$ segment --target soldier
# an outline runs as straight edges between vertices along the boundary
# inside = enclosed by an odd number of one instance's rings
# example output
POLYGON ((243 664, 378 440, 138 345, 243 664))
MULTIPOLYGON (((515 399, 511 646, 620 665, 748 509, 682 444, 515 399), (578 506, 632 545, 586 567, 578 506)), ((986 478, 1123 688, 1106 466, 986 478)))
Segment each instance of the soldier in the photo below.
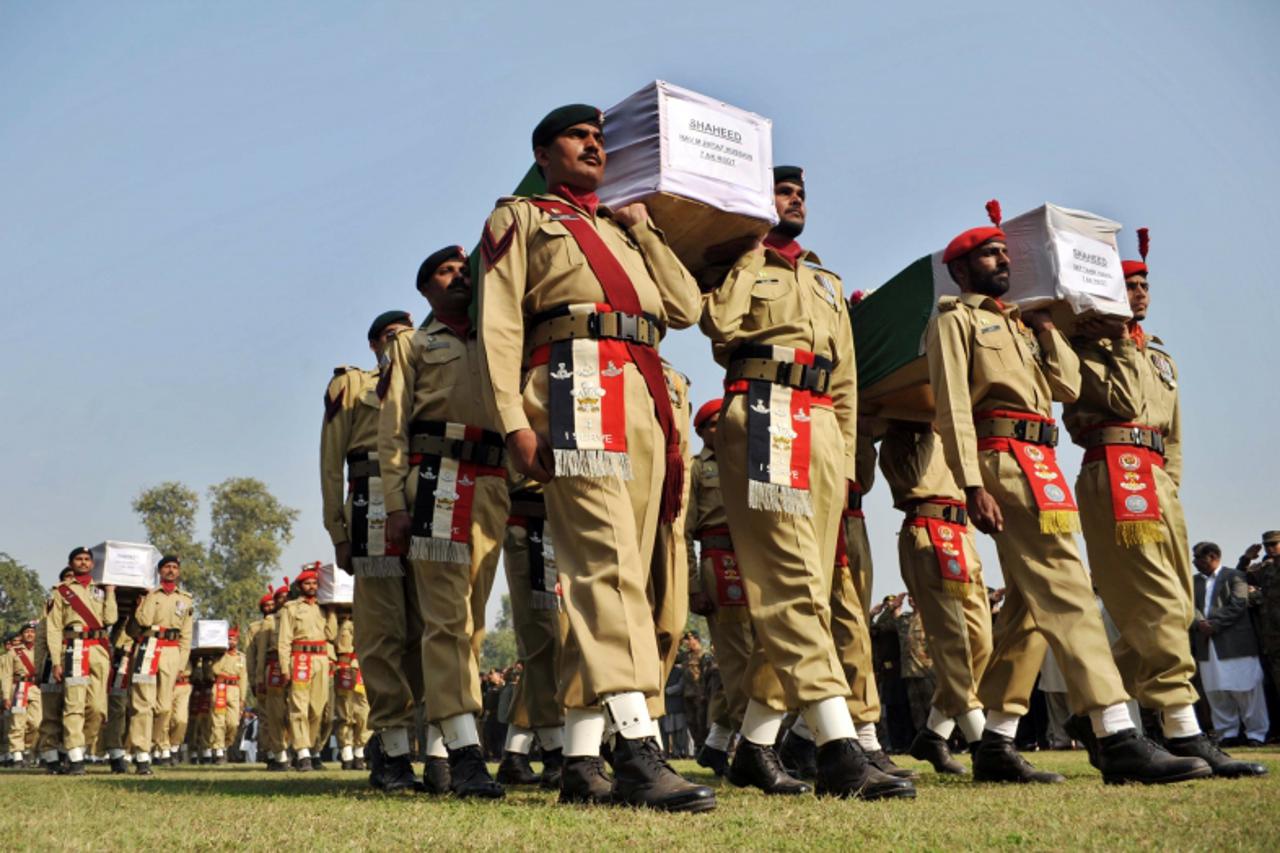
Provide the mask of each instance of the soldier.
POLYGON ((877 453, 869 422, 860 419, 858 428, 857 447, 855 455, 855 479, 849 483, 848 502, 842 514, 842 525, 853 586, 862 604, 864 621, 869 626, 873 580, 873 565, 862 500, 874 484, 877 453))
POLYGON ((94 742, 106 717, 108 685, 111 661, 108 628, 118 619, 114 586, 93 584, 91 574, 95 562, 87 548, 73 549, 68 558, 75 577, 56 586, 52 607, 46 617, 46 640, 54 681, 63 685, 62 728, 69 775, 84 775, 85 745, 94 742))
POLYGON ((701 329, 712 339, 715 360, 727 368, 726 397, 716 437, 716 452, 728 521, 751 608, 756 644, 746 675, 750 696, 734 767, 751 765, 756 784, 775 793, 798 793, 808 788, 786 774, 772 748, 787 708, 799 709, 817 743, 818 793, 869 798, 915 796, 910 782, 889 777, 872 766, 861 748, 847 702, 852 693, 830 629, 837 537, 849 482, 855 479, 856 423, 856 369, 849 320, 839 278, 796 242, 805 224, 805 189, 802 169, 785 165, 774 169, 774 192, 780 223, 736 261, 721 283, 704 295, 701 329))
POLYGON ((595 107, 578 104, 552 110, 532 132, 534 160, 551 191, 531 198, 502 198, 486 223, 481 241, 484 274, 478 313, 484 389, 517 473, 543 483, 569 629, 562 654, 561 699, 566 708, 566 740, 560 802, 613 802, 676 811, 700 811, 715 807, 713 790, 683 781, 663 760, 645 699, 662 691, 652 612, 647 595, 652 553, 658 525, 676 519, 684 492, 678 434, 656 346, 665 328, 686 328, 697 316, 697 287, 639 203, 612 210, 600 207, 594 191, 604 176, 603 116, 595 107), (606 729, 615 736, 613 785, 605 776, 598 752, 606 729))
MULTIPOLYGON (((1184 517, 1178 493, 1183 464, 1176 370, 1160 339, 1147 334, 1141 324, 1148 311, 1147 229, 1137 229, 1142 260, 1122 262, 1132 320, 1099 317, 1081 323, 1072 344, 1080 361, 1082 381, 1078 399, 1064 407, 1064 422, 1076 443, 1087 451, 1075 486, 1094 584, 1121 635, 1113 651, 1128 690, 1144 708, 1159 710, 1166 747, 1173 755, 1202 757, 1219 776, 1263 775, 1262 764, 1233 760, 1201 732, 1194 710, 1197 694, 1192 682, 1197 668, 1186 638, 1195 610, 1184 517)), ((1068 726, 1076 737, 1088 737, 1081 719, 1068 726)))
MULTIPOLYGON (((189 711, 189 729, 187 733, 188 764, 208 765, 213 763, 213 753, 211 745, 213 726, 212 701, 214 689, 213 660, 209 650, 203 649, 191 656, 191 689, 189 711)), ((171 763, 176 763, 183 740, 175 738, 171 741, 172 747, 171 763)))
POLYGON ((211 705, 211 732, 205 748, 212 749, 214 764, 226 764, 226 751, 233 748, 241 717, 243 691, 248 680, 245 656, 239 650, 240 633, 237 626, 231 626, 228 631, 228 648, 212 662, 211 671, 213 678, 211 705))
POLYGON ((275 647, 282 672, 288 685, 288 722, 290 737, 295 749, 294 768, 299 771, 323 770, 319 754, 312 755, 311 749, 321 724, 321 716, 329 694, 329 673, 328 654, 329 644, 336 639, 336 619, 323 613, 316 601, 318 589, 318 573, 313 569, 308 569, 298 574, 296 581, 302 596, 287 603, 278 614, 279 620, 275 630, 275 647))
POLYGON ((266 754, 268 771, 283 772, 289 768, 287 748, 289 743, 288 676, 277 646, 277 623, 289 593, 289 580, 286 576, 283 584, 272 592, 272 610, 265 613, 262 626, 255 636, 255 663, 254 682, 258 687, 262 701, 259 710, 259 744, 266 754))
POLYGON ((112 666, 109 684, 108 713, 106 724, 103 730, 103 741, 110 763, 111 773, 118 774, 127 772, 128 746, 127 741, 131 677, 135 644, 130 632, 132 625, 130 620, 119 620, 112 632, 112 666))
POLYGON ((11 714, 8 748, 10 763, 20 766, 25 758, 34 752, 41 719, 41 695, 38 685, 37 653, 35 648, 36 634, 36 621, 28 621, 14 637, 9 651, 9 663, 4 685, 0 694, 4 698, 6 710, 11 714))
POLYGON ((991 616, 975 540, 964 509, 964 493, 955 481, 945 461, 938 437, 929 425, 892 420, 883 439, 879 463, 897 508, 905 514, 898 540, 900 573, 912 597, 912 609, 920 613, 935 681, 927 718, 911 744, 910 755, 929 762, 939 774, 964 775, 969 771, 952 757, 946 744, 957 724, 967 742, 977 748, 985 722, 976 690, 991 652, 991 616))
POLYGON ((369 704, 359 659, 354 650, 355 625, 350 607, 336 607, 335 612, 338 624, 336 641, 334 649, 336 657, 334 678, 336 731, 342 770, 365 770, 364 749, 370 735, 368 727, 369 704))
POLYGON ((539 784, 546 789, 558 789, 563 760, 563 708, 556 699, 556 681, 561 645, 561 605, 557 587, 554 553, 546 523, 546 505, 540 484, 519 479, 511 484, 509 513, 503 547, 503 562, 507 576, 513 626, 522 674, 514 689, 503 757, 496 780, 503 784, 539 784), (528 758, 536 738, 542 750, 544 767, 541 776, 534 774, 528 758))
POLYGON ((245 663, 248 687, 248 693, 242 692, 242 696, 252 696, 257 724, 256 734, 258 747, 262 752, 263 761, 269 761, 265 747, 269 736, 267 732, 268 720, 264 712, 266 691, 265 684, 258 681, 258 665, 263 646, 256 640, 269 616, 274 610, 274 599, 269 585, 268 592, 260 598, 258 606, 263 618, 250 623, 243 645, 245 649, 245 663))
MULTIPOLYGON (((65 756, 63 749, 63 730, 62 721, 64 685, 55 679, 53 667, 59 656, 49 654, 48 629, 48 616, 54 607, 58 589, 55 584, 45 602, 44 617, 38 620, 36 645, 38 657, 36 663, 41 676, 41 717, 37 745, 42 765, 48 774, 59 774, 65 771, 61 761, 65 756)), ((59 584, 73 580, 77 572, 69 565, 59 573, 59 584)))
POLYGON ((935 422, 950 470, 966 493, 968 515, 980 530, 994 536, 1008 590, 994 640, 994 650, 978 692, 987 711, 984 734, 974 757, 974 777, 981 781, 1060 782, 1061 775, 1034 770, 1012 746, 1018 720, 1025 713, 1047 640, 1068 681, 1069 698, 1076 713, 1087 713, 1099 742, 1099 761, 1105 782, 1169 782, 1205 776, 1213 772, 1202 759, 1174 757, 1136 732, 1125 704, 1127 699, 1072 532, 1078 527, 1077 511, 1054 455, 1057 431, 1051 418, 1053 398, 1073 403, 1081 386, 1078 360, 1046 311, 1025 313, 998 300, 1009 288, 1009 259, 997 202, 987 205, 995 226, 972 229, 954 238, 942 256, 962 295, 942 297, 926 336, 930 379, 937 406, 935 422))
POLYGON ((189 656, 187 662, 177 674, 172 693, 168 724, 164 730, 158 730, 153 721, 153 737, 156 742, 153 753, 158 761, 169 765, 176 764, 180 745, 186 741, 193 710, 193 703, 199 676, 196 672, 198 661, 189 656))
POLYGON ((1262 545, 1253 544, 1240 559, 1236 568, 1240 571, 1246 572, 1249 584, 1257 590, 1251 595, 1251 604, 1256 607, 1260 618, 1257 627, 1259 644, 1264 656, 1264 661, 1271 674, 1273 686, 1280 690, 1280 531, 1268 531, 1262 534, 1262 545), (1252 563, 1265 548, 1265 555, 1261 561, 1252 563))
POLYGON ((179 588, 180 562, 177 556, 168 555, 161 558, 158 568, 161 586, 145 594, 139 601, 133 617, 137 627, 134 636, 138 643, 130 686, 131 717, 128 742, 133 754, 137 775, 151 775, 150 751, 154 739, 161 744, 160 761, 169 759, 168 718, 172 704, 172 692, 178 673, 185 665, 190 654, 193 622, 193 600, 189 593, 179 588))

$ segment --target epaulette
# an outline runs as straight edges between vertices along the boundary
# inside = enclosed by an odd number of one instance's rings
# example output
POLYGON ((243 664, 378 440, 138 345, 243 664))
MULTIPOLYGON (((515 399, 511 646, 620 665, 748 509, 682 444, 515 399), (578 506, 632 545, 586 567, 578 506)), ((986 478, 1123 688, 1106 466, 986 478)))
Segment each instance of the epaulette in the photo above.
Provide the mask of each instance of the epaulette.
POLYGON ((961 304, 959 297, 952 295, 941 296, 938 302, 937 308, 940 313, 954 310, 961 304))
POLYGON ((334 368, 333 373, 334 376, 340 376, 352 370, 359 370, 358 366, 350 365, 343 365, 334 368))
POLYGON ((502 196, 495 203, 495 207, 499 206, 508 205, 529 200, 525 197, 521 196, 502 196))

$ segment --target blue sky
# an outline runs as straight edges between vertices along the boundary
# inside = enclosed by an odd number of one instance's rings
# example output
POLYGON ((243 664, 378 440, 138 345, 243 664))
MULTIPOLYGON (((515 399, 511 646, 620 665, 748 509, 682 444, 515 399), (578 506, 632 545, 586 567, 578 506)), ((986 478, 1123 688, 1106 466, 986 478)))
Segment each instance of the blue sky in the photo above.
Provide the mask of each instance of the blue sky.
MULTIPOLYGON (((445 243, 473 244, 489 208, 527 169, 529 130, 550 107, 575 100, 609 106, 654 79, 666 79, 773 118, 775 159, 806 166, 811 220, 803 238, 853 289, 873 286, 983 217, 983 202, 997 196, 1008 216, 1048 201, 1105 214, 1126 224, 1121 247, 1132 256, 1134 226, 1151 227, 1153 307, 1148 327, 1164 338, 1181 367, 1186 443, 1185 503, 1192 540, 1217 539, 1231 560, 1264 529, 1280 527, 1273 482, 1277 473, 1274 318, 1280 301, 1267 271, 1278 222, 1280 110, 1280 6, 1266 2, 897 4, 809 3, 788 7, 744 1, 732 4, 649 3, 642 5, 331 3, 5 4, 0 10, 0 344, 8 405, 0 424, 6 487, 0 493, 0 547, 52 579, 72 545, 142 535, 128 504, 141 488, 174 478, 201 490, 231 475, 256 475, 301 515, 282 568, 331 554, 320 520, 317 455, 322 393, 334 364, 369 364, 363 333, 373 315, 395 306, 426 315, 412 281, 422 257, 445 243)), ((899 590, 894 535, 899 519, 882 484, 867 499, 879 595, 899 590)), ((719 380, 704 338, 676 333, 663 351, 693 378, 696 402, 715 395, 719 380)), ((1072 479, 1080 454, 1061 454, 1072 479)), ((999 577, 988 541, 987 576, 999 577)))

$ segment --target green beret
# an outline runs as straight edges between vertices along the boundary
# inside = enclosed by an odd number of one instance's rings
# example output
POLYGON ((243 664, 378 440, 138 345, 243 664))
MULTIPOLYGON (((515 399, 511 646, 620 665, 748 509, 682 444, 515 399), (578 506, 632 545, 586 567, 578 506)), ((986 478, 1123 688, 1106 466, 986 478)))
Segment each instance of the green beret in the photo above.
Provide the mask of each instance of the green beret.
POLYGON ((157 564, 157 570, 161 568, 167 564, 172 563, 180 567, 181 565, 179 557, 175 555, 163 555, 157 564))
POLYGON ((786 181, 796 182, 803 187, 804 185, 804 173, 802 167, 783 165, 774 167, 774 184, 786 181))
POLYGON ((68 556, 68 565, 78 556, 82 554, 92 556, 90 551, 86 547, 80 546, 71 550, 68 556))
POLYGON ((592 124, 603 130, 604 118, 603 113, 596 107, 585 104, 571 104, 554 109, 543 118, 534 129, 532 135, 532 148, 548 146, 560 133, 575 125, 583 123, 592 124))
POLYGON ((416 286, 421 292, 427 282, 443 263, 452 260, 466 260, 466 251, 459 245, 450 245, 436 251, 426 258, 420 267, 417 275, 416 286))
POLYGON ((368 331, 368 340, 372 341, 380 337, 387 327, 395 323, 403 323, 412 326, 412 321, 408 312, 398 310, 384 311, 375 318, 368 331))
POLYGON ((1263 533, 1262 541, 1263 545, 1270 544, 1280 543, 1280 530, 1274 530, 1263 533))

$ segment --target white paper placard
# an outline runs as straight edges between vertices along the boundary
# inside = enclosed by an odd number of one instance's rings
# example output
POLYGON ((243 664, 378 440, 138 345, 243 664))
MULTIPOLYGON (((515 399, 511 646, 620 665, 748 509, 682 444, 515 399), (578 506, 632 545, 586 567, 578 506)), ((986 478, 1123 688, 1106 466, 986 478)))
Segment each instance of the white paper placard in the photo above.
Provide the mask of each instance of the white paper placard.
POLYGON ((192 648, 201 649, 226 649, 229 645, 229 624, 227 620, 219 619, 200 619, 194 621, 192 648))
POLYGON ((666 162, 668 167, 723 181, 757 193, 763 189, 760 157, 763 149, 760 124, 744 120, 722 109, 714 109, 704 101, 696 101, 669 90, 666 105, 664 135, 666 162))
POLYGON ((157 563, 161 556, 160 551, 150 544, 108 540, 93 547, 91 551, 95 563, 92 575, 95 582, 103 584, 150 589, 158 584, 157 563))
POLYGON ((318 585, 317 602, 321 604, 351 604, 354 600, 354 577, 337 568, 333 563, 320 566, 318 570, 318 585))
POLYGON ((1085 293, 1117 301, 1125 295, 1125 285, 1118 251, 1111 245, 1084 235, 1068 231, 1057 231, 1052 235, 1058 271, 1058 289, 1063 295, 1073 292, 1085 293))

